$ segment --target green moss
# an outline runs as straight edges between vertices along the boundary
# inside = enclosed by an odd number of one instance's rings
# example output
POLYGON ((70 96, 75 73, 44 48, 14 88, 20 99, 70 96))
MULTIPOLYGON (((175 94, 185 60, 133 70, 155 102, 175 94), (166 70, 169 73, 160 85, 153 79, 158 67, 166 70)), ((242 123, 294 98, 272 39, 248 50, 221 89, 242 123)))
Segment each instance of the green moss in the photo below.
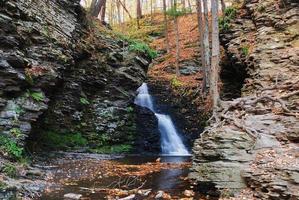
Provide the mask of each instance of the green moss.
POLYGON ((133 113, 134 112, 134 108, 130 106, 129 107, 128 106, 126 110, 128 111, 126 112, 133 113))
POLYGON ((243 55, 248 56, 249 54, 249 47, 247 46, 243 46, 241 49, 243 55))
POLYGON ((182 83, 178 80, 176 76, 175 76, 171 79, 171 83, 170 81, 172 87, 177 88, 182 86, 182 83))
POLYGON ((97 153, 103 153, 107 154, 114 153, 127 153, 131 152, 133 148, 132 145, 128 144, 118 144, 116 145, 111 145, 110 147, 110 145, 99 147, 95 149, 91 149, 92 152, 97 153))
POLYGON ((17 175, 17 170, 15 166, 9 163, 5 163, 3 168, 2 171, 4 174, 12 178, 16 177, 17 175))
POLYGON ((9 186, 4 182, 0 181, 0 191, 3 190, 4 190, 9 186))
POLYGON ((6 153, 11 157, 15 159, 20 159, 22 156, 23 152, 23 148, 19 146, 16 142, 9 138, 5 136, 1 135, 0 136, 0 151, 4 151, 4 153, 6 153))
POLYGON ((23 135, 20 129, 18 128, 12 128, 11 130, 10 128, 10 133, 13 137, 18 139, 19 138, 23 135))
POLYGON ((129 50, 132 51, 136 52, 137 53, 142 53, 147 55, 152 59, 153 59, 157 57, 157 52, 149 47, 148 45, 142 42, 136 41, 132 42, 129 46, 129 50))
POLYGON ((90 103, 86 98, 82 97, 80 99, 80 103, 84 105, 89 105, 90 103))
POLYGON ((42 92, 33 92, 29 90, 27 90, 26 95, 28 97, 30 97, 36 101, 38 101, 39 102, 44 100, 45 98, 42 92))
POLYGON ((59 133, 51 131, 47 131, 47 132, 41 134, 40 142, 46 147, 53 149, 64 149, 71 148, 82 147, 87 145, 87 140, 80 134, 82 133, 59 133))

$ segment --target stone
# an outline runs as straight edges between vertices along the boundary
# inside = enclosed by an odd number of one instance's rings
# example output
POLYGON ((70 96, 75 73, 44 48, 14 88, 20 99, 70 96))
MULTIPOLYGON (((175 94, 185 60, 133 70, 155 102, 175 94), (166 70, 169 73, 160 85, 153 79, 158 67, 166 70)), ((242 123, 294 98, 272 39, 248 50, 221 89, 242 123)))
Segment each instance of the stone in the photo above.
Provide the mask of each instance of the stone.
POLYGON ((119 198, 119 200, 131 200, 135 199, 135 196, 137 195, 133 194, 131 195, 123 198, 119 198))
POLYGON ((155 197, 155 199, 159 199, 163 198, 164 192, 165 191, 160 191, 162 190, 158 191, 155 197))
POLYGON ((66 193, 63 197, 64 199, 73 200, 79 200, 83 197, 82 196, 81 194, 69 193, 67 195, 66 193))
POLYGON ((200 68, 197 66, 188 65, 184 65, 180 67, 180 73, 184 75, 190 75, 195 74, 200 71, 200 68))
POLYGON ((193 197, 195 193, 193 192, 195 191, 189 190, 185 190, 184 193, 185 196, 188 197, 193 197))

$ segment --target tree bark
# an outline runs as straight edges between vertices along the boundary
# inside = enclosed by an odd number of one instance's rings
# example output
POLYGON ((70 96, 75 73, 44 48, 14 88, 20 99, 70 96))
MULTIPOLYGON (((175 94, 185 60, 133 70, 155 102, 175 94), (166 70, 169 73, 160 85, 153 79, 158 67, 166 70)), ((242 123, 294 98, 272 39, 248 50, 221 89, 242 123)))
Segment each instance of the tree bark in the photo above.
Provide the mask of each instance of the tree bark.
POLYGON ((120 26, 121 22, 121 15, 120 4, 120 0, 116 2, 117 9, 117 13, 118 23, 120 26))
POLYGON ((168 22, 166 10, 167 10, 166 0, 163 0, 163 9, 164 19, 164 23, 165 39, 166 39, 165 42, 167 53, 171 52, 170 51, 169 44, 168 29, 168 22))
POLYGON ((209 17, 208 4, 206 0, 202 0, 203 2, 204 17, 203 18, 203 25, 204 27, 202 31, 204 55, 204 63, 205 77, 206 79, 204 83, 205 84, 203 87, 203 92, 207 92, 207 91, 210 86, 210 78, 211 74, 210 58, 210 53, 209 34, 209 17))
POLYGON ((142 13, 141 4, 140 0, 137 0, 137 26, 139 30, 140 28, 140 21, 139 21, 142 17, 142 13))
POLYGON ((126 7, 125 0, 124 1, 124 3, 121 2, 121 0, 118 0, 118 1, 123 8, 124 10, 128 15, 131 20, 132 18, 132 17, 130 13, 126 7))
POLYGON ((98 17, 100 12, 102 9, 104 5, 105 3, 106 5, 106 0, 93 0, 91 6, 91 15, 95 17, 98 17))
MULTIPOLYGON (((180 52, 179 35, 178 16, 175 16, 174 19, 175 30, 176 38, 176 60, 175 64, 176 72, 176 76, 180 76, 179 66, 180 52)), ((177 9, 177 1, 175 0, 173 2, 174 10, 176 13, 177 9)))
POLYGON ((202 0, 196 0, 197 11, 198 25, 198 30, 200 35, 199 38, 199 42, 201 54, 201 62, 203 75, 202 88, 202 92, 205 93, 207 89, 207 84, 206 86, 207 81, 208 73, 207 75, 207 70, 208 66, 206 66, 205 57, 204 39, 204 29, 203 20, 202 13, 203 15, 202 8, 202 0))
POLYGON ((104 1, 101 11, 101 18, 100 18, 103 23, 105 21, 106 13, 106 0, 102 0, 104 1))
POLYGON ((219 35, 218 16, 218 0, 211 0, 211 4, 212 22, 212 49, 211 68, 211 75, 210 92, 213 102, 213 112, 216 113, 220 99, 219 98, 218 85, 219 73, 218 75, 219 67, 219 57, 220 52, 219 41, 219 35))
POLYGON ((225 1, 223 0, 221 0, 221 8, 223 15, 224 13, 226 8, 225 1))
POLYGON ((93 15, 94 11, 95 13, 95 9, 97 1, 98 0, 92 0, 90 7, 90 11, 89 9, 91 15, 93 15))

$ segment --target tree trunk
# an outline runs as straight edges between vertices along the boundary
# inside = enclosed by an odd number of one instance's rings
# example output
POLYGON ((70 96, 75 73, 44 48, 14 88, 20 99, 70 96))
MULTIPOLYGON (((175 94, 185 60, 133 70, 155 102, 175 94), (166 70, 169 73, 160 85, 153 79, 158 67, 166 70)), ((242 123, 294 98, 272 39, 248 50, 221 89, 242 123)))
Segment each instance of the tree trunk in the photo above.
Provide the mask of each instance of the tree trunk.
POLYGON ((101 18, 100 18, 103 23, 105 21, 106 13, 106 0, 102 0, 104 1, 101 11, 101 18))
POLYGON ((203 34, 202 37, 203 43, 204 55, 205 77, 206 79, 203 88, 203 92, 207 92, 207 91, 210 86, 211 66, 210 65, 210 53, 209 34, 209 15, 208 4, 206 0, 202 0, 204 9, 203 7, 204 12, 203 23, 204 28, 202 30, 203 34))
MULTIPOLYGON (((176 75, 179 76, 180 76, 179 66, 180 52, 179 35, 179 31, 178 20, 179 22, 178 16, 175 16, 174 19, 175 30, 176 38, 176 63, 175 61, 176 75)), ((177 1, 175 0, 173 2, 174 10, 176 13, 177 9, 177 1)))
POLYGON ((205 56, 204 39, 204 29, 203 20, 202 13, 203 15, 202 8, 202 0, 196 0, 197 11, 198 25, 198 30, 200 34, 199 38, 199 42, 201 54, 201 62, 203 75, 202 88, 202 92, 205 93, 206 93, 207 89, 207 78, 208 76, 207 71, 208 66, 206 66, 205 60, 205 56))
POLYGON ((164 24, 165 38, 166 38, 165 42, 167 53, 171 52, 170 51, 169 44, 168 29, 168 22, 166 10, 167 10, 166 0, 163 0, 163 6, 164 20, 164 24))
POLYGON ((150 6, 151 20, 151 25, 153 22, 153 0, 150 0, 150 6))
POLYGON ((93 16, 93 14, 95 11, 97 0, 92 0, 90 7, 90 11, 89 9, 91 15, 93 16))
MULTIPOLYGON (((191 14, 192 12, 192 6, 190 0, 188 0, 188 6, 190 10, 191 14)), ((196 1, 197 1, 198 0, 196 0, 196 1)))
POLYGON ((121 15, 120 4, 120 0, 116 2, 117 9, 117 13, 118 23, 120 26, 121 22, 121 15))
POLYGON ((142 17, 142 13, 141 4, 140 0, 137 0, 137 26, 139 30, 140 28, 140 22, 139 21, 142 17))
POLYGON ((176 39, 176 60, 175 64, 176 70, 176 75, 179 76, 180 76, 179 66, 180 52, 179 37, 179 32, 178 21, 178 17, 175 17, 174 20, 175 27, 176 39))
POLYGON ((184 10, 186 8, 186 4, 185 0, 181 0, 181 3, 184 10))
POLYGON ((218 83, 218 79, 219 73, 218 75, 219 67, 219 57, 220 52, 219 41, 219 36, 218 17, 218 0, 211 0, 211 4, 212 22, 212 49, 211 68, 211 78, 210 91, 213 102, 213 112, 216 113, 220 99, 219 100, 218 83))
POLYGON ((128 15, 131 20, 132 18, 132 17, 130 13, 126 7, 126 3, 125 2, 127 1, 124 0, 124 3, 121 2, 121 0, 118 0, 118 1, 123 8, 124 10, 128 15))
POLYGON ((103 6, 104 6, 105 3, 106 5, 106 0, 93 0, 91 6, 92 6, 91 9, 91 15, 95 17, 98 17, 100 12, 101 11, 103 6))
POLYGON ((223 0, 221 0, 221 8, 223 15, 224 13, 226 8, 225 1, 223 0))

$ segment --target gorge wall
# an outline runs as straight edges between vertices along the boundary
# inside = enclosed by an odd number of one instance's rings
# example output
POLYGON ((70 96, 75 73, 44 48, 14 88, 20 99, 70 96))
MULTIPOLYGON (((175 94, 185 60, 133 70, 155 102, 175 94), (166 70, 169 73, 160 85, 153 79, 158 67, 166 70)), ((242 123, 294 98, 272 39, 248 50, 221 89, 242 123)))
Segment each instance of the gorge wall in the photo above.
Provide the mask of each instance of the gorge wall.
MULTIPOLYGON (((0 112, 0 137, 11 143, 15 143, 22 148, 29 141, 32 147, 38 145, 47 145, 49 141, 47 135, 52 138, 58 135, 66 140, 73 135, 85 138, 78 142, 96 150, 104 145, 128 145, 122 147, 128 149, 133 144, 136 130, 133 100, 136 89, 143 83, 150 60, 146 55, 138 54, 128 50, 128 44, 114 35, 108 34, 108 30, 95 20, 91 23, 77 0, 54 0, 50 1, 44 0, 5 0, 0 3, 0 112)), ((7 152, 1 149, 1 155, 7 156, 7 152)))
POLYGON ((229 101, 223 102, 224 108, 219 114, 222 120, 218 123, 213 123, 202 133, 200 138, 195 141, 193 149, 193 165, 190 176, 200 188, 209 189, 211 194, 218 195, 235 194, 248 186, 253 192, 251 198, 266 199, 297 199, 299 195, 298 169, 299 165, 298 154, 299 120, 298 122, 299 100, 298 92, 299 84, 298 64, 299 56, 298 36, 299 22, 299 5, 297 1, 277 1, 269 0, 263 1, 242 1, 235 19, 230 22, 229 29, 222 31, 221 38, 222 43, 232 65, 221 70, 234 70, 234 76, 241 76, 239 72, 246 71, 245 81, 241 93, 241 97, 229 101))

